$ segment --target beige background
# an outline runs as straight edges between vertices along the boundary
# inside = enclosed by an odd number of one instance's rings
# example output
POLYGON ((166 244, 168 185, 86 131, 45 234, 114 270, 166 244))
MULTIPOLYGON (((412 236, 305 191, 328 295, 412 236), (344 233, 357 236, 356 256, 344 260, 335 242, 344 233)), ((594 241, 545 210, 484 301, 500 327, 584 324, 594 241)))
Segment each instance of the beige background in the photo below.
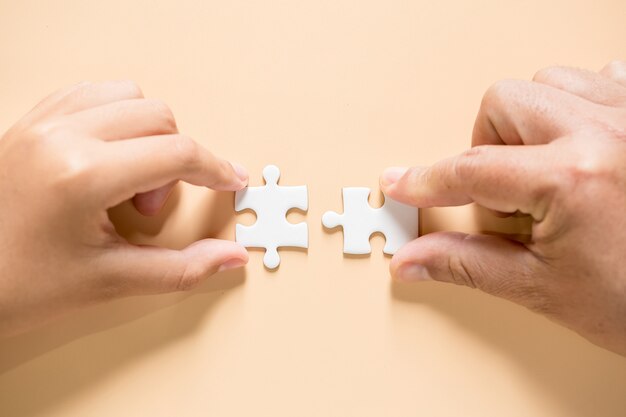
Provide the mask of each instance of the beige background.
MULTIPOLYGON (((340 187, 354 185, 377 187, 378 174, 386 165, 427 164, 466 148, 482 93, 493 81, 507 77, 530 78, 536 69, 557 63, 598 69, 613 58, 626 58, 626 4, 623 0, 583 1, 241 1, 0 1, 0 129, 5 129, 50 90, 82 80, 130 78, 139 82, 147 96, 161 98, 171 105, 181 129, 224 157, 240 161, 250 169, 252 185, 261 184, 261 167, 270 162, 281 166, 283 184, 309 185, 310 211, 289 216, 292 220, 306 219, 311 230, 309 251, 283 251, 280 271, 271 274, 262 267, 262 252, 254 251, 246 271, 216 277, 193 293, 127 299, 100 306, 0 344, 0 416, 383 416, 626 416, 626 361, 521 308, 468 289, 431 283, 410 287, 390 285, 387 274, 388 259, 381 254, 383 238, 374 236, 372 257, 343 258, 341 232, 329 233, 320 228, 322 211, 341 208, 340 187)), ((132 240, 179 247, 206 236, 233 237, 235 221, 252 222, 253 216, 232 213, 232 196, 184 186, 156 219, 142 219, 127 205, 112 212, 121 231, 132 240)), ((528 225, 496 220, 470 208, 424 210, 423 232, 443 229, 525 231, 528 225)))

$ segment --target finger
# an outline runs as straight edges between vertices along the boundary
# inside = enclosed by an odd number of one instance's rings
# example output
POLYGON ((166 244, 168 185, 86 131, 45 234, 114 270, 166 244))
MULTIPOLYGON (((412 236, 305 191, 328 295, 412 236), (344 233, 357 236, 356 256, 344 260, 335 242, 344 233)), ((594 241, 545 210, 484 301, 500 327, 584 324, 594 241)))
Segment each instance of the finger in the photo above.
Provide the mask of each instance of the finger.
POLYGON ((483 145, 469 150, 457 156, 442 160, 430 167, 414 167, 403 172, 397 168, 385 171, 381 177, 381 187, 384 194, 395 200, 418 207, 455 206, 475 202, 489 209, 507 213, 519 211, 532 215, 534 219, 541 220, 545 214, 549 198, 555 187, 554 173, 560 153, 548 152, 546 145, 524 146, 511 146, 483 145))
POLYGON ((65 122, 71 124, 78 132, 104 140, 117 140, 165 134, 172 134, 178 132, 175 119, 169 107, 161 101, 152 99, 129 99, 109 103, 77 112, 66 117, 65 122))
POLYGON ((143 94, 137 85, 131 81, 107 81, 98 83, 84 82, 60 89, 45 98, 39 103, 16 124, 16 126, 29 126, 50 117, 69 114, 93 107, 120 100, 142 98, 143 94))
POLYGON ((626 86, 626 62, 616 60, 606 65, 600 72, 603 75, 609 78, 623 86, 626 86))
POLYGON ((495 236, 481 235, 471 235, 453 232, 439 232, 426 235, 406 245, 395 254, 390 265, 391 276, 401 281, 417 281, 432 280, 457 284, 479 289, 487 293, 518 303, 538 312, 549 313, 551 308, 549 284, 541 279, 543 264, 523 244, 495 236))
POLYGON ((518 215, 519 211, 515 212, 503 212, 495 210, 489 210, 490 213, 499 218, 509 218, 514 217, 518 215))
POLYGON ((115 204, 131 198, 136 194, 154 190, 176 180, 181 180, 196 185, 204 186, 221 191, 234 191, 242 189, 247 184, 248 174, 242 167, 216 157, 209 151, 190 138, 182 135, 162 135, 108 143, 105 148, 107 153, 104 158, 119 167, 108 174, 108 181, 102 185, 104 189, 113 187, 110 191, 115 204))
POLYGON ((177 183, 177 180, 170 183, 155 190, 138 194, 133 197, 133 203, 136 209, 142 214, 146 216, 153 216, 159 213, 167 200, 173 189, 177 183))
POLYGON ((597 112, 594 104, 581 98, 550 86, 526 81, 506 80, 494 84, 484 95, 474 127, 472 141, 472 147, 484 144, 506 144, 510 145, 533 144, 544 144, 562 136, 566 136, 579 129, 584 125, 584 121, 591 122, 595 124, 599 123, 597 112), (595 118, 586 120, 587 115, 595 114, 595 118))
POLYGON ((48 106, 45 116, 65 115, 81 111, 90 108, 122 100, 136 99, 143 98, 143 93, 136 83, 126 80, 118 80, 93 83, 82 83, 77 86, 48 106))
POLYGON ((106 253, 102 260, 102 267, 105 272, 104 285, 109 296, 113 296, 170 292, 192 289, 215 273, 242 266, 246 264, 248 260, 247 250, 235 242, 213 239, 206 239, 197 242, 180 251, 150 246, 137 246, 125 244, 106 253))
POLYGON ((89 82, 85 81, 80 83, 62 88, 52 93, 43 99, 20 120, 20 122, 26 125, 31 124, 38 120, 40 120, 49 114, 62 99, 72 93, 90 84, 89 82))
POLYGON ((626 106, 626 87, 606 76, 593 72, 575 68, 565 67, 550 67, 538 71, 533 78, 533 81, 551 86, 575 95, 595 103, 608 106, 618 107, 622 107, 626 106))

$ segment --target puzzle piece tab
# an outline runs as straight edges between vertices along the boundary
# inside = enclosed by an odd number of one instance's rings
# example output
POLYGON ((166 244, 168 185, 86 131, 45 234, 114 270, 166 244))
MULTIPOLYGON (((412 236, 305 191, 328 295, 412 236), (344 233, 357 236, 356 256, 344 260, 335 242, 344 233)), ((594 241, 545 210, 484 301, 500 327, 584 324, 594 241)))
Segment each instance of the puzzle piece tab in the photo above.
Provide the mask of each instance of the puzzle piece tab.
POLYGON ((383 206, 379 208, 372 208, 367 201, 371 190, 365 187, 347 187, 342 189, 344 213, 340 214, 331 211, 325 212, 322 218, 322 223, 326 228, 343 227, 344 254, 364 254, 371 253, 370 237, 375 232, 381 232, 385 237, 386 241, 383 252, 387 254, 394 254, 401 246, 418 237, 418 209, 398 202, 386 197, 383 206))
POLYGON ((308 228, 305 222, 295 224, 288 222, 286 218, 287 212, 294 207, 306 211, 308 207, 307 186, 279 186, 280 169, 273 165, 268 165, 262 170, 266 185, 255 187, 248 187, 236 193, 235 200, 235 211, 250 209, 256 213, 257 221, 251 226, 236 224, 236 241, 246 247, 257 247, 267 249, 263 259, 266 268, 273 269, 280 265, 280 257, 277 251, 277 247, 308 247, 308 228))

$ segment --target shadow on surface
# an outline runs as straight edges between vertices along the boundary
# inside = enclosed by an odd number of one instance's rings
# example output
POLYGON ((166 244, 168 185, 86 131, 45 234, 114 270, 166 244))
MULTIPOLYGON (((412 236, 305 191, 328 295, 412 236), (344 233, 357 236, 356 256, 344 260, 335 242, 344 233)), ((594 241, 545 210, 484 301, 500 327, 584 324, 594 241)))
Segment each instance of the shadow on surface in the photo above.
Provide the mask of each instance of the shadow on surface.
MULTIPOLYGON (((495 347, 516 366, 523 370, 534 386, 541 387, 548 397, 552 397, 570 416, 581 417, 592 415, 614 415, 603 412, 604 399, 609 398, 608 404, 618 403, 623 396, 626 367, 622 366, 623 358, 594 346, 572 332, 556 325, 548 320, 521 307, 468 288, 436 282, 416 283, 405 283, 391 282, 390 294, 396 302, 413 303, 421 305, 439 313, 467 332, 489 345, 495 347), (607 392, 607 386, 613 387, 614 392, 607 392)), ((516 237, 529 235, 531 223, 528 218, 516 218, 498 219, 483 208, 474 207, 476 230, 516 237), (495 228, 508 233, 492 232, 495 228), (502 226, 504 220, 508 227, 502 226)), ((445 218, 437 213, 437 209, 423 210, 423 233, 446 230, 445 218)), ((626 415, 626 399, 623 399, 624 412, 620 415, 626 415)))
MULTIPOLYGON (((95 306, 59 319, 30 332, 0 342, 0 415, 12 416, 26 416, 45 415, 59 405, 102 381, 126 364, 191 334, 210 319, 219 302, 229 291, 245 282, 245 270, 239 269, 216 274, 191 292, 126 298, 95 306), (142 326, 141 334, 136 333, 133 326, 122 327, 114 333, 105 333, 109 329, 115 328, 169 308, 162 321, 148 319, 142 326), (45 354, 49 356, 43 361, 35 360, 45 354), (19 372, 13 374, 12 370, 19 367, 19 372), (8 404, 14 409, 2 409, 8 404), (71 343, 66 349, 58 349, 71 343)), ((128 202, 114 209, 111 216, 119 232, 133 241, 158 235, 173 213, 180 197, 178 189, 159 215, 149 218, 140 216, 128 202)), ((232 216, 232 193, 210 193, 194 209, 202 213, 204 221, 194 229, 192 240, 222 235, 232 216)))
POLYGON ((181 188, 178 184, 172 190, 168 199, 159 213, 154 216, 143 216, 135 209, 131 201, 125 202, 109 210, 109 217, 116 227, 117 232, 121 235, 132 241, 134 236, 141 235, 149 237, 158 235, 162 230, 167 221, 179 205, 181 198, 181 188))

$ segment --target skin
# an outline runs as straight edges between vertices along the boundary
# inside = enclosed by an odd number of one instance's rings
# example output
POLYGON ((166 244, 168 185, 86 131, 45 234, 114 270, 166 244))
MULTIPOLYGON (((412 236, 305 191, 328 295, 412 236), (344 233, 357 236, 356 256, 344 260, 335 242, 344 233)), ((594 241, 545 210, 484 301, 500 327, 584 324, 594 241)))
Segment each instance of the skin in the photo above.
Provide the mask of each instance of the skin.
MULTIPOLYGON (((465 285, 511 300, 566 325, 597 344, 626 356, 626 149, 626 63, 616 61, 597 73, 562 67, 540 70, 532 81, 501 81, 487 91, 477 118, 470 150, 429 167, 391 168, 382 173, 381 187, 389 197, 420 207, 451 206, 475 202, 501 215, 528 215, 533 219, 532 239, 524 243, 493 236, 443 232, 423 236, 404 247, 392 258, 391 275, 403 281, 435 280, 465 285)), ((191 289, 215 272, 244 265, 248 258, 245 249, 233 242, 208 239, 199 241, 180 251, 130 245, 115 232, 106 210, 130 198, 142 214, 157 214, 178 180, 219 190, 234 191, 247 185, 245 169, 219 159, 188 137, 179 134, 171 111, 162 102, 146 99, 133 82, 109 82, 96 84, 85 83, 56 92, 38 105, 0 139, 0 236, 0 335, 16 334, 66 312, 116 297, 191 289)))
POLYGON ((248 176, 243 168, 219 159, 191 139, 179 133, 172 112, 160 101, 145 98, 136 84, 125 80, 100 83, 84 83, 61 90, 46 98, 9 130, 0 140, 0 237, 0 335, 10 335, 21 332, 67 312, 116 297, 191 289, 216 272, 242 266, 249 260, 246 250, 234 242, 210 239, 199 241, 180 251, 162 248, 131 245, 117 234, 107 214, 107 210, 131 198, 138 211, 146 215, 157 214, 178 180, 223 191, 236 191, 246 186, 248 176))
POLYGON ((520 242, 492 235, 442 232, 423 236, 405 246, 393 257, 390 267, 392 276, 401 281, 433 280, 468 286, 522 305, 572 329, 592 342, 622 355, 626 355, 626 62, 612 62, 598 73, 556 66, 539 71, 532 81, 500 81, 486 92, 475 123, 471 149, 428 167, 388 168, 381 176, 381 188, 390 197, 418 207, 454 206, 475 203, 502 215, 527 215, 533 219, 532 235, 529 242, 520 242))

